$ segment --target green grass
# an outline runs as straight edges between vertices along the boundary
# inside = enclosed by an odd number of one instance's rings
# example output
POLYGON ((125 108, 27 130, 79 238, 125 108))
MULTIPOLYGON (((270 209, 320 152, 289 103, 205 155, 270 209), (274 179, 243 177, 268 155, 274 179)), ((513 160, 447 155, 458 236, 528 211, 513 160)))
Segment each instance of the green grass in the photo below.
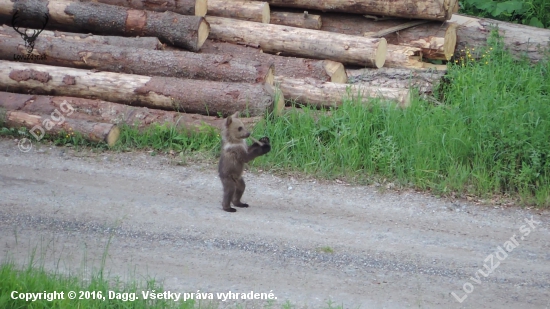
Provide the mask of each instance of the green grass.
POLYGON ((89 308, 94 309, 107 308, 111 309, 126 308, 146 308, 157 309, 164 308, 168 309, 175 308, 195 308, 195 301, 177 302, 170 300, 146 300, 141 297, 141 291, 150 291, 154 290, 158 293, 163 291, 162 287, 153 280, 149 280, 144 285, 134 282, 126 283, 116 280, 107 281, 104 277, 102 271, 92 276, 90 280, 84 281, 78 276, 70 276, 48 271, 41 265, 36 265, 32 262, 23 269, 18 269, 13 262, 7 262, 0 265, 0 308, 12 309, 19 308, 71 308, 89 308), (32 301, 18 298, 18 294, 14 295, 16 299, 12 299, 12 291, 23 293, 64 292, 63 299, 52 300, 53 294, 40 295, 43 299, 32 301), (109 290, 113 293, 135 293, 139 298, 131 302, 123 299, 109 299, 109 290), (76 291, 76 299, 69 299, 69 291, 76 291), (80 294, 87 292, 96 292, 92 294, 80 294))
POLYGON ((263 168, 297 171, 325 178, 345 177, 360 180, 372 177, 393 179, 403 184, 444 194, 471 194, 483 197, 495 195, 510 195, 521 198, 523 204, 534 204, 546 207, 550 206, 550 163, 549 157, 550 115, 550 65, 548 61, 533 66, 525 60, 515 61, 495 40, 481 61, 449 65, 448 80, 440 92, 442 104, 434 105, 418 98, 414 99, 411 107, 405 110, 379 105, 369 108, 353 102, 346 102, 341 108, 331 111, 331 115, 318 114, 307 108, 303 114, 296 112, 262 124, 256 128, 272 139, 273 151, 267 156, 258 158, 254 164, 263 168))

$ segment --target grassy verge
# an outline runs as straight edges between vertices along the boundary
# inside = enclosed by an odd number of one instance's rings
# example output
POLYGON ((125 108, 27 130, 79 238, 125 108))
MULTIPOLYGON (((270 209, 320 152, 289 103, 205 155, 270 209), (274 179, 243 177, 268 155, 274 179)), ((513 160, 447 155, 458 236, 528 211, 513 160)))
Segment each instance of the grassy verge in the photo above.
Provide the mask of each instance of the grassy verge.
MULTIPOLYGON (((327 179, 344 178, 351 182, 360 183, 387 180, 403 186, 429 190, 441 195, 475 196, 485 198, 509 196, 526 205, 550 206, 550 149, 549 145, 550 127, 550 60, 533 65, 523 60, 514 60, 494 38, 488 50, 478 51, 484 55, 481 61, 467 60, 461 63, 449 64, 447 80, 438 94, 440 104, 434 104, 415 97, 410 108, 405 110, 376 103, 369 107, 353 102, 347 102, 340 108, 332 110, 330 115, 307 108, 262 122, 256 126, 254 136, 270 136, 274 149, 269 155, 256 159, 251 165, 276 172, 291 172, 304 173, 327 179)), ((184 158, 190 153, 201 153, 212 159, 219 155, 220 136, 212 132, 188 135, 163 126, 158 126, 141 133, 129 127, 123 128, 120 141, 116 149, 149 149, 180 152, 184 158)), ((71 143, 81 145, 86 143, 77 136, 61 136, 53 140, 57 144, 71 143)))
POLYGON ((89 281, 85 281, 78 277, 64 275, 54 272, 49 272, 40 266, 34 266, 32 262, 24 269, 17 269, 14 264, 9 262, 0 265, 0 308, 10 309, 15 308, 87 308, 94 309, 107 308, 111 309, 124 308, 151 308, 156 309, 164 308, 168 309, 177 308, 195 308, 195 302, 187 300, 186 302, 160 299, 148 300, 142 298, 141 291, 155 291, 162 294, 162 287, 152 280, 143 285, 136 283, 122 283, 118 281, 108 282, 101 272, 94 276, 89 281), (21 293, 35 293, 37 299, 33 301, 19 298, 21 293), (76 291, 76 299, 69 299, 69 291, 76 291), (55 300, 52 291, 63 292, 62 300, 58 293, 55 300), (132 292, 140 298, 131 301, 132 292), (109 299, 110 295, 119 297, 121 299, 109 299))

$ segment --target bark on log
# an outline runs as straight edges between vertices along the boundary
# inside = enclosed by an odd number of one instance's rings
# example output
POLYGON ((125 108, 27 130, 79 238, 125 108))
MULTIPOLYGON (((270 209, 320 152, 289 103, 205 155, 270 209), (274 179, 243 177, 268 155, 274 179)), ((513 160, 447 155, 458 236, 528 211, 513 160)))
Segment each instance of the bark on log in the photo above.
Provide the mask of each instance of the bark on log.
POLYGON ((113 124, 93 122, 84 120, 65 118, 53 118, 58 116, 57 114, 53 115, 38 115, 30 114, 20 111, 7 111, 5 123, 7 127, 12 127, 16 128, 25 127, 30 130, 35 138, 40 139, 46 134, 58 134, 63 133, 78 132, 86 139, 95 142, 106 142, 109 146, 113 146, 119 138, 120 132, 119 128, 113 124))
POLYGON ((162 12, 167 11, 171 11, 179 14, 186 15, 205 16, 207 12, 207 0, 79 0, 82 2, 98 2, 106 4, 130 7, 136 9, 162 12))
POLYGON ((386 58, 387 44, 385 38, 359 38, 355 36, 342 35, 315 30, 268 24, 250 22, 218 17, 210 16, 206 17, 211 27, 210 38, 236 43, 258 44, 265 51, 271 53, 283 53, 289 55, 331 60, 341 62, 345 64, 354 64, 363 66, 379 68, 383 66, 386 58))
POLYGON ((251 116, 259 116, 270 110, 277 114, 281 111, 284 105, 284 98, 276 93, 275 89, 267 84, 232 83, 185 79, 166 77, 154 77, 106 72, 93 72, 86 70, 66 68, 43 65, 0 60, 0 89, 12 92, 31 92, 36 94, 61 95, 104 100, 113 102, 186 112, 206 114, 221 114, 225 116, 238 111, 243 112, 248 111, 251 116))
MULTIPOLYGON (((82 44, 61 38, 53 39, 49 37, 37 37, 32 55, 36 55, 42 64, 88 69, 94 69, 111 72, 155 76, 177 77, 192 79, 203 79, 216 81, 235 82, 266 83, 273 86, 273 63, 252 61, 243 57, 226 55, 200 54, 182 51, 142 50, 130 50, 116 46, 92 44, 82 44)), ((9 60, 29 57, 22 39, 0 37, 0 59, 9 60)))
POLYGON ((501 36, 506 47, 517 57, 525 56, 533 62, 537 62, 545 58, 545 53, 550 52, 550 29, 546 29, 510 23, 484 18, 477 18, 458 14, 454 14, 450 21, 458 24, 457 33, 457 52, 455 56, 459 57, 464 55, 466 48, 479 48, 487 45, 487 41, 492 30, 498 26, 500 36, 501 36))
POLYGON ((215 16, 231 18, 255 22, 266 23, 270 23, 270 9, 269 4, 265 2, 261 2, 238 0, 208 0, 208 10, 207 14, 210 16, 215 16))
MULTIPOLYGON (((100 100, 95 100, 72 97, 32 95, 4 92, 0 92, 0 107, 8 111, 18 111, 38 115, 53 115, 57 118, 59 113, 65 114, 72 113, 66 118, 120 125, 126 124, 141 130, 154 125, 166 125, 190 132, 208 132, 212 130, 219 131, 222 127, 224 118, 194 114, 181 113, 126 105, 100 100)), ((242 117, 241 119, 248 128, 253 128, 256 123, 260 121, 263 117, 242 117)))
POLYGON ((319 60, 300 58, 286 57, 263 53, 260 49, 224 42, 215 42, 211 40, 207 40, 201 50, 201 54, 211 54, 242 57, 254 61, 258 61, 262 63, 273 63, 275 66, 275 74, 282 76, 296 78, 304 78, 308 77, 317 79, 323 81, 330 81, 336 83, 347 83, 347 78, 346 73, 342 63, 329 60, 319 60))
MULTIPOLYGON (((164 47, 162 43, 155 37, 130 37, 110 36, 106 36, 87 34, 45 30, 40 33, 37 40, 45 38, 54 39, 60 38, 64 40, 71 41, 76 43, 97 44, 104 44, 136 49, 137 48, 153 50, 162 50, 164 47)), ((0 25, 0 37, 7 36, 13 38, 17 38, 23 42, 21 35, 14 30, 11 26, 4 25, 0 25)), ((33 31, 37 31, 40 29, 26 29, 30 34, 33 31)))
POLYGON ((431 95, 438 86, 446 72, 445 71, 429 70, 416 70, 387 68, 382 68, 377 70, 369 69, 347 70, 350 84, 357 84, 375 87, 406 89, 417 88, 420 95, 431 95))
POLYGON ((410 91, 406 89, 387 88, 372 86, 339 84, 328 82, 322 82, 312 79, 295 79, 276 76, 275 80, 287 100, 302 104, 310 105, 318 107, 325 107, 340 106, 345 99, 356 100, 361 98, 361 102, 367 104, 373 98, 379 98, 387 100, 394 100, 398 102, 399 106, 407 108, 410 104, 410 91))
POLYGON ((267 2, 273 7, 284 7, 319 10, 325 12, 344 12, 358 14, 365 14, 400 17, 444 21, 450 18, 457 4, 457 0, 420 0, 416 1, 404 0, 385 1, 383 0, 357 0, 353 1, 331 0, 326 0, 322 1, 316 0, 262 0, 267 2))
MULTIPOLYGON (((456 45, 456 25, 452 23, 430 22, 405 29, 382 36, 386 39, 389 44, 415 47, 421 49, 423 58, 442 60, 450 60, 454 53, 456 45)), ((350 14, 332 14, 328 13, 322 15, 323 21, 321 30, 326 31, 351 35, 366 36, 372 36, 385 30, 394 27, 410 22, 410 20, 399 19, 395 19, 376 21, 368 19, 363 16, 350 14)))
POLYGON ((17 11, 19 15, 22 27, 33 27, 36 20, 43 21, 46 13, 50 15, 48 27, 61 28, 68 26, 79 31, 99 33, 111 35, 138 36, 150 36, 157 37, 162 41, 192 51, 198 51, 208 36, 210 27, 203 17, 195 16, 187 16, 167 11, 162 13, 150 11, 137 10, 99 3, 91 3, 71 2, 58 0, 54 1, 18 0, 14 3, 9 0, 0 0, 0 15, 11 16, 17 11))
POLYGON ((271 23, 274 24, 289 26, 303 28, 318 30, 321 30, 322 24, 322 20, 320 15, 310 14, 306 12, 302 13, 287 12, 279 11, 271 11, 271 23))

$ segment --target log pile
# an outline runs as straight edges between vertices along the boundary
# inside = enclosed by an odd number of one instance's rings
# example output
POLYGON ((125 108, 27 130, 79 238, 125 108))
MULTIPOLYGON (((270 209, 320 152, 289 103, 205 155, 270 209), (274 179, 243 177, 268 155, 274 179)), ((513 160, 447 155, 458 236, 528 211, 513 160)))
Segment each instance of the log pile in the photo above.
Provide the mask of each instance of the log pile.
MULTIPOLYGON (((485 45, 491 25, 498 24, 507 45, 519 56, 525 54, 533 61, 539 61, 547 50, 550 31, 458 15, 458 0, 420 0, 411 6, 410 1, 334 0, 168 0, 162 1, 128 0, 0 0, 0 34, 0 89, 0 107, 6 110, 6 123, 11 126, 30 126, 42 122, 64 102, 70 102, 74 112, 67 124, 91 140, 112 143, 118 135, 116 125, 130 123, 142 128, 155 123, 168 123, 189 131, 198 131, 202 128, 219 129, 224 117, 237 111, 247 114, 251 124, 266 113, 281 114, 286 102, 336 108, 348 99, 368 105, 373 97, 390 101, 405 109, 410 103, 410 90, 415 87, 421 95, 430 95, 445 72, 445 63, 457 59, 464 48, 485 45)), ((65 129, 58 126, 51 133, 65 129)))

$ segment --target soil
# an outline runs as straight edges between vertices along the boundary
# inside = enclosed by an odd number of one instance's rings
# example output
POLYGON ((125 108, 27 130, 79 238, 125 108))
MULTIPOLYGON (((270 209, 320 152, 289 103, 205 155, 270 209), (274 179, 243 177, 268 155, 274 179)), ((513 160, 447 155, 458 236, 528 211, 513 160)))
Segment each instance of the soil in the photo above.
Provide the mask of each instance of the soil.
MULTIPOLYGON (((153 277, 171 292, 204 292, 273 293, 277 305, 288 301, 297 308, 318 308, 327 306, 327 301, 350 308, 550 308, 550 211, 484 205, 458 200, 443 199, 412 191, 395 191, 373 186, 354 186, 341 183, 277 176, 262 171, 245 173, 247 188, 242 200, 251 206, 229 214, 221 209, 221 184, 217 176, 215 162, 180 166, 178 156, 154 155, 148 152, 113 153, 37 144, 27 153, 20 152, 14 139, 0 139, 0 262, 10 258, 22 266, 30 259, 33 248, 48 269, 70 273, 89 272, 100 267, 102 256, 106 252, 105 273, 114 278, 143 281, 153 277), (506 243, 515 236, 515 249, 506 243), (499 246, 511 250, 499 252, 499 246)), ((220 301, 220 309, 241 303, 248 308, 263 308, 268 301, 220 301)))

